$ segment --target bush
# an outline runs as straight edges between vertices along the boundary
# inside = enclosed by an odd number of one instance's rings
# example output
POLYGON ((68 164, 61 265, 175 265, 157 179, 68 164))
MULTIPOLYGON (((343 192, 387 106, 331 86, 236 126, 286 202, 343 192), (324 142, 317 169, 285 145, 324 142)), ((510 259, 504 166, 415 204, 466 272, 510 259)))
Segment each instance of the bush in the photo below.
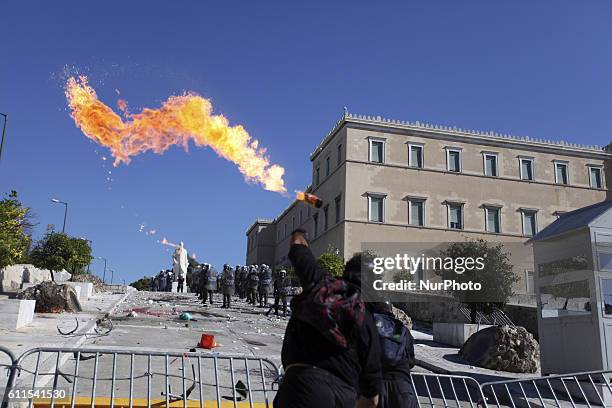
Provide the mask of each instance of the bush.
POLYGON ((140 291, 151 291, 153 287, 153 278, 151 277, 144 277, 128 285, 135 288, 140 291))
POLYGON ((339 256, 331 246, 329 246, 327 251, 323 253, 317 258, 317 262, 320 268, 325 270, 335 277, 341 277, 343 273, 344 269, 344 262, 343 258, 339 256))

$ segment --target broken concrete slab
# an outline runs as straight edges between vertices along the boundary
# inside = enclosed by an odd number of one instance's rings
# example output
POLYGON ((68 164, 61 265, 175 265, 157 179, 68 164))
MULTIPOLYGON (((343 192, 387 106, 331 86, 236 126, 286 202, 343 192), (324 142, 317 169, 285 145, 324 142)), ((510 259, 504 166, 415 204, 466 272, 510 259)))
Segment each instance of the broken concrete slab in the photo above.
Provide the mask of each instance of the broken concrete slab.
POLYGON ((0 329, 13 330, 19 329, 32 323, 34 315, 36 300, 30 300, 8 299, 0 300, 0 329))

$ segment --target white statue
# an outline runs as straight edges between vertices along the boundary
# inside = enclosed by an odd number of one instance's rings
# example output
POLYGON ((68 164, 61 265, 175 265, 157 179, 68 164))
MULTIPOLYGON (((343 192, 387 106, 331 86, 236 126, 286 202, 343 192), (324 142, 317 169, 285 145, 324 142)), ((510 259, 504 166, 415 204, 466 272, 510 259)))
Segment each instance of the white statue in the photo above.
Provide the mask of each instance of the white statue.
POLYGON ((185 279, 187 271, 188 263, 188 252, 184 247, 184 243, 180 242, 179 246, 175 249, 173 256, 173 271, 175 276, 179 279, 185 279))

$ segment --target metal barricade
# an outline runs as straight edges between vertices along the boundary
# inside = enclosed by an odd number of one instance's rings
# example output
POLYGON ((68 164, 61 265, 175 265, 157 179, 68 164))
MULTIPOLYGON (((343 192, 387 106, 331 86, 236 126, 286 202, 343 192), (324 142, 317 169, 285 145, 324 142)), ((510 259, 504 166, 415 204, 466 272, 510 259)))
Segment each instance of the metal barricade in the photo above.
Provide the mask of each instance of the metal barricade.
POLYGON ((516 407, 584 407, 603 406, 608 407, 612 406, 612 387, 610 383, 612 371, 593 371, 587 372, 522 379, 483 383, 481 387, 489 405, 500 407, 505 406, 516 407))
POLYGON ((8 407, 9 392, 12 387, 12 384, 17 373, 16 359, 13 353, 9 350, 3 347, 0 347, 0 395, 2 398, 0 405, 3 408, 8 407))
POLYGON ((12 394, 20 396, 19 390, 34 390, 34 397, 28 401, 27 407, 153 407, 158 406, 207 407, 271 407, 275 391, 274 383, 281 373, 278 368, 270 359, 242 356, 230 356, 214 354, 91 348, 87 349, 37 348, 25 352, 15 362, 19 369, 13 385, 12 394), (40 395, 46 397, 36 399, 40 395))
POLYGON ((471 377, 465 376, 422 373, 411 373, 411 377, 414 393, 417 398, 418 407, 477 407, 484 405, 484 397, 480 386, 476 380, 471 377))

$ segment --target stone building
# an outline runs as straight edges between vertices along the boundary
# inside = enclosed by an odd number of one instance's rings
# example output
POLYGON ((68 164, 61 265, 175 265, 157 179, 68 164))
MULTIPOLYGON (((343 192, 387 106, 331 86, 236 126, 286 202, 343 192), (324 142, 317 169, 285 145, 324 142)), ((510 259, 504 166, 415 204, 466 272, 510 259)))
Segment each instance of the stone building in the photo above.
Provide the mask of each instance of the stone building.
MULTIPOLYGON (((287 264, 288 240, 292 230, 300 226, 309 232, 312 247, 316 254, 331 249, 347 259, 361 248, 363 242, 446 242, 477 238, 508 243, 522 244, 565 212, 605 200, 607 192, 606 181, 611 154, 602 147, 571 144, 566 142, 515 136, 350 114, 346 112, 310 156, 312 167, 312 184, 306 189, 322 198, 325 204, 318 211, 301 202, 294 202, 272 221, 257 219, 247 231, 247 264, 262 263, 278 266, 287 264)), ((515 245, 525 249, 511 258, 520 281, 515 289, 517 293, 530 293, 533 289, 533 260, 531 246, 515 245)))

